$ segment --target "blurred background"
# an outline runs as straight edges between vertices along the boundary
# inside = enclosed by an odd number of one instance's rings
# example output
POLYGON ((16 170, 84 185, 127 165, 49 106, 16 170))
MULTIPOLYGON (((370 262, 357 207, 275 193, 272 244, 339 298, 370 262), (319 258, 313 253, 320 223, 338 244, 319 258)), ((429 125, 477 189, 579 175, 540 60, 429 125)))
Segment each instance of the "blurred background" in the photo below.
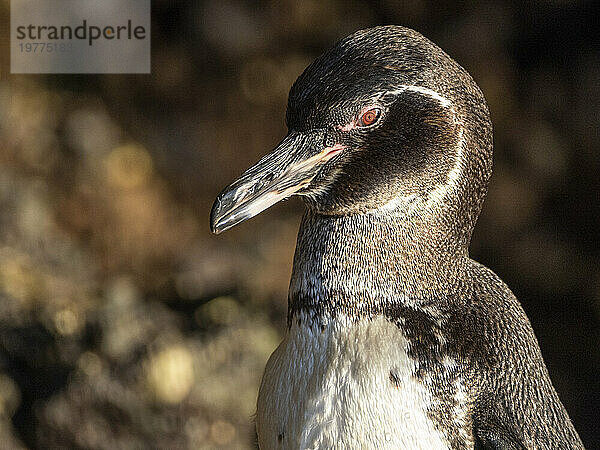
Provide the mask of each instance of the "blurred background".
POLYGON ((472 256, 497 272, 516 293, 532 321, 554 383, 588 449, 600 449, 600 235, 597 228, 600 220, 600 55, 598 44, 598 3, 582 1, 508 2, 475 2, 327 0, 152 2, 152 75, 9 75, 9 0, 0 0, 0 327, 0 449, 34 448, 115 449, 247 449, 256 448, 252 417, 263 366, 284 333, 288 282, 302 203, 293 199, 218 237, 208 233, 209 210, 217 192, 276 144, 285 133, 284 114, 288 89, 305 66, 338 39, 362 27, 391 23, 413 27, 437 43, 473 75, 488 99, 495 127, 495 168, 488 197, 472 243, 472 256))

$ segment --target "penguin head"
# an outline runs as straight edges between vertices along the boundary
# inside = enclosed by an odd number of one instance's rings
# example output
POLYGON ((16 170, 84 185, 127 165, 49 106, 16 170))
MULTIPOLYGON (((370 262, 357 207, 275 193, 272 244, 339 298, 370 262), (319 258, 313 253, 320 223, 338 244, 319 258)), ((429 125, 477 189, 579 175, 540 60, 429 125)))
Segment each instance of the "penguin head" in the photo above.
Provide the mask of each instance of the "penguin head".
POLYGON ((340 41, 306 68, 291 88, 286 117, 289 133, 278 146, 218 195, 211 213, 211 229, 217 234, 259 213, 274 204, 293 195, 302 196, 310 209, 324 215, 385 214, 405 217, 411 215, 438 217, 468 231, 473 227, 484 197, 491 168, 491 125, 485 99, 469 74, 434 44, 415 31, 397 26, 385 26, 359 31, 340 41))

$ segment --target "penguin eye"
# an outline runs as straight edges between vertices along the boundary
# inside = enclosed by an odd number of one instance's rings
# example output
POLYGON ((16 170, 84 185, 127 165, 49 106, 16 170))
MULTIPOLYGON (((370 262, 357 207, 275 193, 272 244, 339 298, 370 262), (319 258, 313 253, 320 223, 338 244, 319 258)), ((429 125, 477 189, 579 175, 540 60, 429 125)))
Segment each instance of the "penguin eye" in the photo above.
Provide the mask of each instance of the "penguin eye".
POLYGON ((370 126, 374 124, 378 121, 381 116, 381 109, 377 108, 372 108, 363 113, 359 120, 359 126, 364 127, 370 126))

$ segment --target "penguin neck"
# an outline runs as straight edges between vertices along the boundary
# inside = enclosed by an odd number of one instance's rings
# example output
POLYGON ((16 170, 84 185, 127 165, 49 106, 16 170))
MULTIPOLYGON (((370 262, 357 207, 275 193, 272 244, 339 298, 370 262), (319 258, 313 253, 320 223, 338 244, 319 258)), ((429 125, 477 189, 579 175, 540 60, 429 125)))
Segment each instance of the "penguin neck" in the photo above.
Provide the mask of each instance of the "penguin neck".
POLYGON ((389 214, 370 214, 335 216, 322 215, 308 209, 303 217, 298 236, 289 294, 288 324, 296 315, 303 314, 313 318, 333 317, 339 314, 345 314, 351 317, 372 317, 379 314, 394 316, 394 312, 403 307, 419 308, 429 307, 458 291, 468 256, 468 240, 454 235, 433 217, 408 216, 402 217, 389 214))

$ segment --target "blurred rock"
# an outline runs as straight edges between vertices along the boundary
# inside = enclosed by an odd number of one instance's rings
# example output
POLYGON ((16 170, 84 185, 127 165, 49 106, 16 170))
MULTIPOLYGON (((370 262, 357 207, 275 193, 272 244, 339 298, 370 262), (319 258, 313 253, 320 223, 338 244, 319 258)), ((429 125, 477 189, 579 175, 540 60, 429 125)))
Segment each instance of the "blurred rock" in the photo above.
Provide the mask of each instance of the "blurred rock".
POLYGON ((65 128, 67 143, 77 151, 81 153, 83 163, 87 164, 93 169, 98 163, 120 140, 120 132, 119 128, 109 116, 104 108, 98 105, 94 105, 77 108, 66 119, 65 128))
POLYGON ((153 167, 152 159, 146 150, 142 146, 130 144, 114 148, 107 156, 104 161, 107 181, 112 186, 123 189, 133 189, 141 187, 147 183, 152 175, 153 167))
POLYGON ((258 9, 239 1, 229 0, 223 0, 219 2, 205 2, 202 9, 196 12, 196 16, 207 43, 212 45, 228 56, 241 57, 249 53, 255 52, 264 47, 268 38, 268 24, 258 9))
POLYGON ((14 381, 9 377, 3 374, 0 374, 0 416, 7 418, 9 418, 13 415, 20 403, 21 395, 18 387, 14 381))
POLYGON ((182 401, 191 390, 194 379, 193 363, 192 356, 187 348, 180 344, 168 347, 153 355, 148 363, 147 376, 147 380, 151 391, 158 401, 170 404, 176 404, 182 401))

